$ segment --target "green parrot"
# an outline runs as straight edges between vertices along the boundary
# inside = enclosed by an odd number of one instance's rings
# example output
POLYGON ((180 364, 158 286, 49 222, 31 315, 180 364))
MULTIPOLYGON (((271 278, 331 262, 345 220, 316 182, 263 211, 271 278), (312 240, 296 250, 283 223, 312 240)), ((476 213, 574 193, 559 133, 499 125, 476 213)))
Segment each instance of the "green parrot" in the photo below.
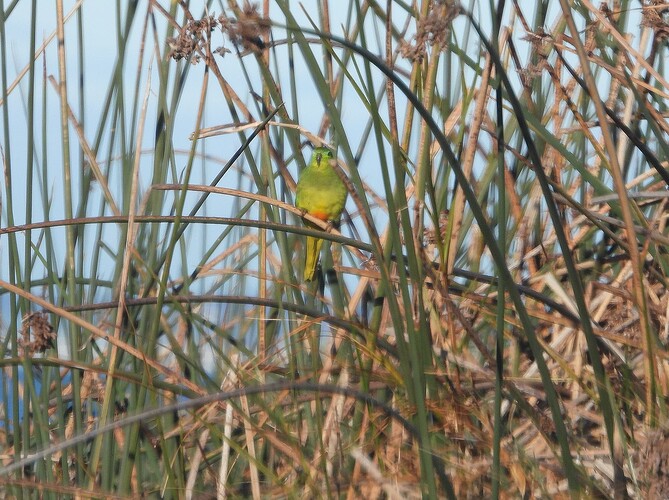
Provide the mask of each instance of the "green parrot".
MULTIPOLYGON (((331 164, 333 160, 333 152, 323 147, 319 147, 314 150, 309 164, 300 175, 296 190, 295 206, 306 213, 324 221, 337 221, 343 211, 348 193, 346 186, 331 164)), ((315 273, 323 239, 307 236, 304 276, 305 281, 311 281, 315 273)), ((312 224, 305 223, 310 227, 318 227, 312 224)))

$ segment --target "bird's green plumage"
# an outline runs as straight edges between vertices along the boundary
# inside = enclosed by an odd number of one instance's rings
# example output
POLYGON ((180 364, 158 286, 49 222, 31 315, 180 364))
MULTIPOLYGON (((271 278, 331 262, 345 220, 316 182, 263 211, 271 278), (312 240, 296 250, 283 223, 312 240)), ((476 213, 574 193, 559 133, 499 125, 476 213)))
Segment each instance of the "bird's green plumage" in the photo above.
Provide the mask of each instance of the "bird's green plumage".
MULTIPOLYGON (((301 174, 297 185, 295 206, 307 213, 324 221, 334 221, 338 220, 344 208, 347 196, 346 186, 331 164, 333 160, 333 154, 329 149, 320 147, 314 150, 310 163, 301 174)), ((314 276, 322 243, 320 238, 307 237, 304 277, 306 281, 310 281, 314 276)))

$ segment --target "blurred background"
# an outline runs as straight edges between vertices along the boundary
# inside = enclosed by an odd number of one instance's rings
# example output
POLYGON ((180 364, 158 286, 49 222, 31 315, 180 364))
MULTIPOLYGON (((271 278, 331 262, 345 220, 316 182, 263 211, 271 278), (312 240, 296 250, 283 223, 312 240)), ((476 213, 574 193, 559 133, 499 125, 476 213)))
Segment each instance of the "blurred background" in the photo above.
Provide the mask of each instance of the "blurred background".
POLYGON ((4 173, 0 185, 0 482, 12 497, 90 496, 431 498, 592 496, 644 498, 669 494, 669 470, 665 470, 668 317, 665 206, 667 198, 667 7, 662 3, 540 1, 528 6, 515 2, 385 1, 51 2, 0 1, 0 151, 4 173), (349 197, 340 224, 327 232, 306 227, 294 203, 296 183, 315 146, 332 148, 340 172, 348 178, 349 197), (316 280, 303 281, 305 235, 321 235, 326 239, 316 280))

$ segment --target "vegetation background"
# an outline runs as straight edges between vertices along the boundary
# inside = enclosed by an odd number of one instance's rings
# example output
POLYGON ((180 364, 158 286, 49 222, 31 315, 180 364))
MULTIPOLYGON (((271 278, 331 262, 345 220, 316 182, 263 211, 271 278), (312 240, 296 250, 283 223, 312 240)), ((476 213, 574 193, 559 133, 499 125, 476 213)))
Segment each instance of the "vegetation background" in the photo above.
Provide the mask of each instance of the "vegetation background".
POLYGON ((117 497, 213 498, 240 497, 454 498, 669 497, 669 437, 667 419, 669 317, 666 209, 668 196, 667 47, 669 5, 659 2, 542 0, 529 6, 513 1, 454 3, 446 0, 202 2, 46 2, 0 1, 2 212, 0 232, 1 373, 0 378, 0 481, 8 498, 117 497), (292 205, 296 180, 313 145, 330 145, 349 181, 350 198, 339 229, 329 229, 319 280, 302 282, 304 235, 311 234, 292 205))

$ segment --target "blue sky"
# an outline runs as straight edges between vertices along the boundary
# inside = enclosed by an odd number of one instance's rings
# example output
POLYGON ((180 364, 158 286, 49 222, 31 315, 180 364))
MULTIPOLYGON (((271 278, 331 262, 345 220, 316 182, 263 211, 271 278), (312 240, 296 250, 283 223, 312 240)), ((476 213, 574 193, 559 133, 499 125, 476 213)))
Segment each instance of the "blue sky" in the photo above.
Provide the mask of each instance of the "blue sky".
MULTIPOLYGON (((86 140, 92 145, 103 114, 104 101, 117 57, 116 32, 117 28, 116 7, 113 2, 89 2, 82 2, 83 54, 83 73, 78 64, 78 17, 74 14, 65 24, 65 41, 69 100, 78 121, 84 124, 86 140), (79 110, 79 74, 83 74, 84 108, 79 110)), ((60 80, 56 39, 52 38, 36 63, 34 147, 36 154, 32 169, 38 177, 46 162, 50 202, 48 218, 52 220, 64 218, 60 112, 57 90, 48 83, 46 90, 46 123, 42 134, 42 66, 46 67, 46 75, 60 80), (42 155, 43 143, 46 147, 47 155, 42 155)), ((27 113, 28 77, 24 76, 5 102, 11 119, 8 145, 4 140, 4 128, 0 122, 3 149, 11 163, 14 225, 26 223, 28 129, 27 113)), ((6 26, 8 85, 16 79, 30 61, 30 28, 32 15, 29 2, 18 2, 8 18, 6 26)), ((204 68, 202 63, 190 68, 177 113, 173 118, 175 125, 173 137, 175 149, 187 151, 191 146, 190 136, 194 130, 196 113, 200 99, 204 68)), ((149 92, 146 128, 141 149, 150 151, 153 147, 159 77, 153 47, 147 46, 144 53, 138 93, 141 99, 148 85, 149 92)), ((139 60, 147 3, 142 1, 138 6, 124 59, 124 78, 129 120, 139 60)), ((323 112, 318 94, 309 81, 303 79, 299 94, 301 113, 301 126, 316 134, 323 112)), ((203 126, 227 125, 232 121, 216 81, 211 77, 203 126)), ((241 99, 254 111, 253 100, 235 54, 228 54, 218 62, 224 77, 239 93, 241 99)), ((37 25, 37 47, 56 32, 55 2, 38 2, 37 25)), ((212 155, 225 161, 239 145, 235 134, 201 141, 199 152, 212 155)), ((70 150, 72 154, 72 182, 76 208, 79 173, 79 140, 70 126, 70 150)), ((222 166, 218 163, 204 162, 196 165, 192 183, 208 183, 222 166)), ((356 146, 362 121, 356 116, 360 109, 344 110, 344 118, 348 122, 352 143, 356 146)), ((148 189, 152 168, 152 154, 144 154, 142 158, 140 192, 148 189)), ((222 197, 212 197, 201 214, 229 215, 228 210, 219 204, 232 202, 222 197)), ((0 279, 9 280, 7 236, 0 238, 0 279)), ((33 191, 32 221, 43 221, 47 216, 39 195, 33 191)), ((113 248, 119 234, 119 226, 108 225, 102 238, 113 248)), ((58 273, 62 273, 66 245, 57 243, 54 250, 58 273)), ((216 230, 198 229, 201 233, 189 235, 189 241, 214 240, 216 230)), ((110 181, 112 191, 120 200, 119 168, 113 165, 110 181)), ((372 163, 360 166, 364 177, 372 180, 378 176, 378 167, 372 163)), ((7 226, 6 184, 1 179, 3 203, 0 224, 7 226)), ((105 137, 96 156, 103 169, 109 143, 105 137)), ((344 21, 345 12, 332 10, 332 26, 335 31, 344 21)), ((261 80, 253 71, 254 65, 248 63, 254 91, 262 93, 261 80)), ((231 171, 220 184, 238 188, 238 175, 231 171)), ((160 14, 156 14, 158 36, 164 37, 166 23, 160 14)), ((34 279, 45 277, 39 258, 31 274, 34 279)), ((199 260, 201 253, 196 251, 186 257, 190 270, 199 260)), ((304 2, 314 18, 318 17, 317 2, 304 2)), ((2 314, 7 319, 8 303, 6 294, 0 301, 2 314)), ((177 156, 176 166, 179 171, 185 166, 186 155, 177 156)), ((288 78, 288 65, 278 64, 281 78, 288 78)), ((100 279, 111 279, 113 270, 102 268, 100 279)), ((55 229, 51 234, 64 242, 64 229, 55 229)), ((25 247, 24 233, 16 235, 19 250, 25 247)), ((37 231, 32 235, 33 245, 44 241, 37 231)), ((217 33, 219 43, 231 48, 230 42, 217 33)), ((65 2, 65 14, 71 11, 76 2, 65 2)), ((283 37, 280 29, 274 29, 273 35, 277 40, 283 37)), ((200 12, 193 1, 190 8, 196 17, 200 12)), ((93 238, 95 229, 92 225, 87 231, 88 238, 93 238)), ((302 60, 297 58, 296 71, 301 72, 302 60)), ((254 191, 249 180, 242 187, 254 191)), ((297 175, 295 163, 291 163, 292 175, 297 175)), ((307 25, 306 16, 295 13, 307 25)), ((0 318, 0 330, 8 325, 0 318)), ((209 11, 219 14, 221 7, 209 11)), ((101 198, 97 189, 93 196, 101 198)))
MULTIPOLYGON (((116 5, 113 1, 82 1, 85 106, 82 114, 78 106, 78 77, 81 69, 77 66, 77 15, 70 18, 65 26, 69 97, 78 120, 84 120, 86 139, 91 143, 98 128, 112 69, 118 56, 116 38, 116 5)), ((48 216, 53 219, 65 217, 62 202, 62 163, 59 102, 54 87, 47 86, 46 140, 42 135, 41 116, 37 116, 36 147, 39 153, 34 168, 39 171, 44 160, 48 161, 49 184, 53 201, 48 216), (41 158, 42 141, 46 141, 47 155, 41 158)), ((11 121, 10 129, 12 184, 15 224, 25 223, 27 136, 26 112, 27 78, 10 95, 7 104, 11 121)), ((12 83, 31 58, 29 42, 31 18, 30 2, 19 1, 7 20, 6 41, 8 80, 12 83)), ((200 64, 190 69, 177 114, 173 118, 175 124, 174 145, 177 150, 188 150, 191 145, 189 138, 194 129, 196 112, 200 97, 204 66, 200 64)), ((151 80, 146 130, 141 149, 150 150, 154 145, 153 136, 159 80, 153 49, 148 45, 141 64, 142 70, 139 86, 140 98, 151 80)), ((128 102, 132 103, 147 2, 140 0, 124 60, 124 78, 128 102)), ((320 99, 310 79, 303 79, 299 92, 301 126, 316 134, 323 113, 320 99)), ((204 126, 228 124, 232 121, 216 81, 211 77, 208 92, 208 105, 205 111, 204 126)), ((218 61, 223 75, 239 93, 241 100, 254 110, 253 101, 235 55, 229 54, 218 61)), ((347 98, 351 104, 342 111, 351 144, 357 147, 362 131, 363 120, 358 117, 363 110, 357 97, 349 87, 347 98)), ((56 44, 53 39, 37 64, 38 75, 36 79, 37 115, 41 113, 42 64, 46 64, 46 74, 59 78, 56 44)), ((38 2, 37 45, 52 35, 56 28, 55 2, 38 2)), ((239 145, 235 135, 203 140, 201 152, 226 160, 239 145)), ((378 159, 364 155, 359 167, 362 178, 377 188, 380 180, 378 159)), ((220 164, 204 162, 196 166, 193 182, 208 183, 220 168, 220 164)), ((317 0, 294 2, 294 13, 304 26, 310 25, 301 10, 301 4, 314 19, 318 17, 317 0)), ((349 12, 335 7, 349 2, 330 2, 333 32, 339 34, 349 12)), ((7 237, 0 237, 0 277, 7 280, 7 237)), ((142 158, 141 190, 147 189, 151 172, 151 154, 142 158)), ((219 204, 230 201, 218 197, 206 205, 203 213, 222 215, 228 214, 219 204)), ((488 2, 472 2, 473 9, 486 26, 488 2)), ((33 221, 43 220, 45 212, 38 197, 34 196, 33 221)), ((247 65, 255 92, 261 93, 261 81, 252 64, 247 65)), ((74 156, 72 164, 78 165, 78 140, 71 129, 70 148, 74 156)), ((522 55, 527 42, 522 40, 526 33, 519 29, 512 34, 522 55)), ((1 179, 3 204, 0 222, 3 226, 7 224, 5 181, 1 179)), ((452 79, 455 85, 470 85, 472 76, 465 73, 452 79)), ((368 25, 368 40, 374 41, 384 27, 368 25)), ((461 41, 465 35, 461 19, 454 22, 454 34, 461 41)), ((157 12, 156 17, 158 36, 165 36, 165 20, 157 12)), ((278 61, 280 79, 287 82, 288 64, 278 61)), ((191 10, 196 17, 202 14, 204 2, 191 2, 191 10)), ((237 187, 238 180, 236 174, 225 177, 222 185, 237 187)), ((98 155, 99 162, 106 159, 107 143, 104 139, 98 155)), ((470 34, 472 54, 479 54, 479 49, 476 37, 470 34)), ((117 194, 119 187, 112 182, 121 174, 117 168, 111 173, 112 188, 117 194)), ((111 226, 106 234, 111 240, 116 240, 118 228, 111 226)), ((283 38, 282 29, 274 28, 273 35, 276 40, 283 38)), ((184 168, 185 155, 176 159, 177 169, 184 168)), ((68 0, 65 4, 65 13, 69 12, 76 3, 68 0)), ((210 12, 220 14, 222 7, 215 2, 210 12)), ((59 245, 57 259, 62 262, 64 245, 59 245)), ((533 15, 530 7, 524 14, 530 22, 533 15)), ((402 108, 402 96, 397 92, 398 108, 402 108)), ((298 57, 296 71, 300 74, 302 61, 298 57)), ((73 183, 75 187, 79 174, 75 168, 73 183)), ((217 33, 220 43, 231 46, 217 33)), ((18 235, 19 248, 23 247, 22 235, 18 235)), ((549 16, 552 23, 557 17, 557 12, 549 16)), ((297 166, 293 163, 290 167, 295 176, 297 166)), ((254 189, 249 180, 245 188, 254 189)), ((0 122, 0 135, 5 133, 0 122)), ((278 8, 271 2, 274 13, 278 8)), ((205 237, 211 241, 212 233, 205 237)))

